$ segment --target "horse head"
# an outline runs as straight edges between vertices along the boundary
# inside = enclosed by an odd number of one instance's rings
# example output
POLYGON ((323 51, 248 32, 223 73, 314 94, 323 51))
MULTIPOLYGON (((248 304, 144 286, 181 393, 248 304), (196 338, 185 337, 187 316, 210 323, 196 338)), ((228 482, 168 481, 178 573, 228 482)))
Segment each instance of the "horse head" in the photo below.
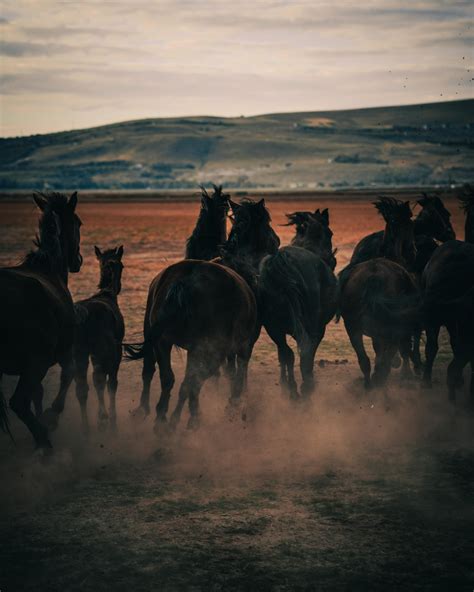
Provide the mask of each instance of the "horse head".
POLYGON ((117 296, 121 290, 121 277, 124 266, 122 262, 122 258, 124 250, 122 245, 113 249, 109 249, 102 252, 99 247, 94 246, 95 253, 100 265, 100 274, 99 289, 108 289, 117 296))
POLYGON ((441 242, 445 242, 449 240, 454 240, 456 236, 450 220, 450 214, 439 197, 435 195, 428 195, 424 193, 422 198, 418 199, 417 202, 422 208, 417 217, 415 223, 421 230, 421 234, 425 234, 441 242))

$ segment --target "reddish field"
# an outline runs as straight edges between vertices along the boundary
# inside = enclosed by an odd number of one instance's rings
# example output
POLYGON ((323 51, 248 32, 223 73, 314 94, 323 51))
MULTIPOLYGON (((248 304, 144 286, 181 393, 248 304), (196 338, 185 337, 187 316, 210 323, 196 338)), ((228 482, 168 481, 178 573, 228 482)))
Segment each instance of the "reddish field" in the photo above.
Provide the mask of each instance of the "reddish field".
MULTIPOLYGON (((0 490, 1 590, 352 590, 412 590, 471 589, 474 576, 471 559, 474 554, 474 459, 473 424, 462 402, 456 410, 448 405, 444 384, 445 363, 450 351, 445 342, 437 363, 434 391, 423 392, 416 380, 401 389, 396 370, 390 379, 388 409, 379 393, 364 394, 357 364, 342 325, 331 323, 316 360, 347 359, 349 364, 317 366, 318 388, 312 405, 296 409, 280 396, 275 348, 263 334, 252 358, 246 402, 247 421, 227 421, 224 411, 227 394, 226 382, 206 384, 201 395, 203 425, 196 434, 185 431, 186 416, 175 437, 154 436, 152 419, 133 421, 128 412, 136 406, 142 380, 140 363, 122 363, 118 396, 119 432, 117 436, 95 430, 87 439, 82 435, 73 387, 59 429, 52 435, 56 453, 47 465, 32 457, 32 440, 22 425, 12 417, 16 446, 0 434, 0 490)), ((185 203, 82 203, 78 210, 84 224, 82 238, 83 270, 71 278, 70 286, 75 299, 93 293, 99 272, 92 248, 125 245, 123 287, 120 303, 127 323, 127 339, 136 340, 140 335, 148 282, 165 266, 180 259, 197 214, 197 205, 185 203)), ((339 269, 346 263, 357 240, 383 225, 372 206, 362 200, 269 201, 274 227, 286 245, 293 231, 283 225, 286 211, 329 206, 339 269)), ((37 214, 33 205, 0 203, 0 266, 20 261, 34 236, 37 214)), ((57 386, 57 368, 46 379, 45 399, 50 401, 57 386)), ((457 232, 462 236, 462 216, 455 203, 448 202, 457 232)), ((174 352, 179 384, 186 354, 174 352)), ((93 388, 89 393, 91 418, 97 413, 93 388)), ((6 394, 10 394, 16 380, 4 377, 6 394)), ((152 396, 155 403, 160 387, 156 376, 152 396)))

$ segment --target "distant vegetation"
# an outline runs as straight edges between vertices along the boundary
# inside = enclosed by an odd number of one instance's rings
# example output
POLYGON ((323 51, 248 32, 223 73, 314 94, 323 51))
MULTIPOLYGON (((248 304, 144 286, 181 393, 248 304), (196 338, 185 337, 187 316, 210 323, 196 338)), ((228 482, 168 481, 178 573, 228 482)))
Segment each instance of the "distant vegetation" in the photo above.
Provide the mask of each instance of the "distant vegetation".
POLYGON ((420 185, 444 185, 474 181, 473 152, 474 100, 459 101, 411 106, 327 112, 292 113, 233 118, 198 117, 139 120, 83 130, 16 138, 0 139, 0 189, 186 189, 212 181, 236 188, 314 189, 323 188, 420 185))

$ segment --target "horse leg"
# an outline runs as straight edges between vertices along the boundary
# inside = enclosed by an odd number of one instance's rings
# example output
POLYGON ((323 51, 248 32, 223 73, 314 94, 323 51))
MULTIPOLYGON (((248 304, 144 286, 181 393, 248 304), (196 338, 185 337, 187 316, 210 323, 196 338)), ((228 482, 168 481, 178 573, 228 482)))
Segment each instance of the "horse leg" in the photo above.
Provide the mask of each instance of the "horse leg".
POLYGON ((408 380, 414 377, 410 366, 411 346, 411 335, 405 335, 400 341, 399 348, 402 358, 403 362, 401 371, 400 376, 401 380, 408 380))
POLYGON ((438 338, 440 330, 440 325, 426 326, 426 333, 425 362, 423 377, 423 383, 425 387, 430 388, 432 387, 432 371, 433 365, 438 349, 438 338))
MULTIPOLYGON (((224 357, 220 358, 216 351, 202 350, 196 353, 197 362, 196 364, 197 372, 196 372, 188 394, 188 400, 190 415, 186 429, 197 429, 200 423, 199 402, 199 396, 203 383, 210 377, 214 375, 216 371, 224 361, 224 357)), ((238 382, 242 386, 244 382, 244 376, 242 366, 238 363, 234 384, 238 382)))
POLYGON ((99 406, 98 413, 98 426, 100 430, 105 428, 104 422, 109 418, 105 406, 104 395, 107 378, 106 366, 103 360, 98 358, 95 354, 91 356, 93 367, 93 382, 97 394, 99 406))
POLYGON ((317 342, 306 339, 299 345, 300 353, 300 367, 302 378, 301 393, 303 397, 309 397, 314 390, 314 359, 317 348, 322 338, 322 336, 317 342))
POLYGON ((463 378, 462 374, 465 367, 469 361, 469 356, 467 352, 463 350, 460 352, 458 347, 457 351, 453 351, 454 357, 448 366, 447 373, 447 380, 449 400, 454 404, 456 400, 456 388, 463 384, 463 378))
POLYGON ((172 344, 160 344, 155 349, 156 358, 159 366, 161 387, 161 393, 159 401, 156 406, 156 422, 166 422, 166 419, 169 406, 169 401, 175 381, 175 377, 171 365, 171 354, 172 344))
POLYGON ((242 393, 246 389, 247 385, 248 366, 252 351, 253 345, 242 349, 237 353, 236 360, 236 366, 231 385, 231 395, 229 402, 230 407, 236 407, 239 405, 242 393))
POLYGON ((470 406, 474 408, 474 353, 471 359, 470 364, 471 368, 471 372, 470 391, 470 406))
POLYGON ((41 417, 43 410, 43 400, 44 390, 41 382, 37 387, 32 393, 32 398, 35 411, 35 414, 37 418, 41 417))
POLYGON ((120 343, 118 348, 109 373, 108 372, 107 388, 109 396, 109 412, 111 429, 115 431, 117 427, 116 400, 116 394, 118 386, 118 374, 121 358, 121 352, 122 348, 120 343))
POLYGON ((75 358, 76 362, 75 376, 76 388, 76 396, 80 406, 81 413, 82 429, 86 434, 89 430, 89 426, 87 410, 87 403, 89 387, 87 375, 89 363, 89 352, 87 351, 76 352, 75 358))
POLYGON ((344 321, 347 332, 352 345, 357 356, 359 365, 364 377, 364 385, 366 389, 369 389, 371 384, 370 380, 371 366, 370 360, 365 350, 363 342, 363 335, 361 331, 348 322, 344 321))
MULTIPOLYGON (((196 350, 190 350, 188 354, 184 379, 179 390, 178 401, 170 420, 170 425, 174 430, 179 422, 184 405, 187 399, 190 398, 190 405, 191 417, 187 427, 197 427, 199 420, 199 412, 198 397, 202 384, 206 378, 212 374, 206 366, 206 360, 202 351, 196 350)), ((221 359, 213 366, 213 370, 221 364, 221 359)))
POLYGON ((21 375, 14 393, 9 402, 9 406, 22 422, 26 425, 33 437, 37 448, 42 449, 52 449, 49 439, 48 430, 34 415, 31 410, 31 395, 37 388, 47 371, 43 372, 37 372, 25 373, 21 375))
POLYGON ((372 338, 373 346, 376 354, 376 358, 373 379, 373 384, 379 387, 385 385, 390 374, 391 370, 393 357, 395 356, 399 348, 395 345, 378 338, 372 338))
POLYGON ((143 360, 142 379, 142 391, 140 399, 140 404, 138 410, 142 410, 145 416, 149 415, 150 411, 150 407, 149 403, 150 397, 150 389, 152 380, 155 373, 155 354, 152 352, 146 354, 143 360))
POLYGON ((41 417, 42 423, 48 427, 52 431, 56 429, 59 421, 59 415, 63 412, 67 393, 75 373, 75 363, 72 349, 70 349, 59 362, 61 367, 60 386, 57 396, 52 403, 50 408, 45 410, 41 417))
POLYGON ((420 328, 416 328, 413 333, 413 347, 411 351, 411 359, 413 363, 414 371, 416 375, 420 375, 422 371, 423 367, 422 360, 421 362, 420 348, 421 334, 422 332, 420 328))
POLYGON ((294 354, 292 350, 288 345, 286 339, 286 335, 282 332, 273 330, 266 327, 267 332, 276 345, 278 350, 278 355, 280 370, 280 385, 285 396, 288 392, 291 399, 298 399, 298 393, 296 381, 294 375, 294 354))

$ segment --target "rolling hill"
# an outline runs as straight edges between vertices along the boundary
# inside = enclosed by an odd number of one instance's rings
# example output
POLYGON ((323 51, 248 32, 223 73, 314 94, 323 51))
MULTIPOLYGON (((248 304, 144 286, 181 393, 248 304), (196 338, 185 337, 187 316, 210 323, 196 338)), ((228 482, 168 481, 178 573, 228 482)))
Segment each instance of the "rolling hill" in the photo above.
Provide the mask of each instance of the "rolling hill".
POLYGON ((305 189, 384 186, 444 185, 474 181, 473 139, 474 121, 474 99, 418 105, 338 111, 287 113, 235 118, 209 117, 190 117, 138 120, 82 130, 24 137, 0 139, 0 189, 178 189, 195 188, 198 183, 221 182, 233 188, 305 189))

